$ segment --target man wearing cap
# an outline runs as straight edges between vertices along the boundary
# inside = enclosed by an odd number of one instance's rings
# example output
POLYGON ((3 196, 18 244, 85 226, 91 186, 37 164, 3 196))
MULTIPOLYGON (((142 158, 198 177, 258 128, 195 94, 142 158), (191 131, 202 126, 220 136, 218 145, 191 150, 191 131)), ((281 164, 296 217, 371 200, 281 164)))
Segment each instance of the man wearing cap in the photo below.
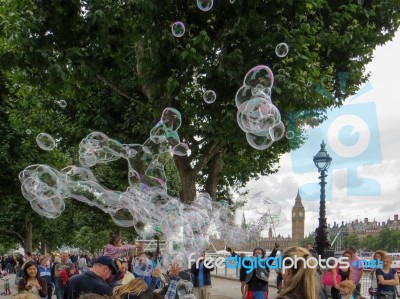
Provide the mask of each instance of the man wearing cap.
POLYGON ((65 299, 77 299, 83 293, 93 293, 104 296, 105 295, 112 295, 112 290, 111 286, 104 281, 109 278, 111 274, 115 275, 117 272, 114 262, 110 257, 106 256, 100 256, 97 260, 93 261, 93 267, 87 272, 74 276, 70 278, 67 284, 67 288, 65 294, 65 299))

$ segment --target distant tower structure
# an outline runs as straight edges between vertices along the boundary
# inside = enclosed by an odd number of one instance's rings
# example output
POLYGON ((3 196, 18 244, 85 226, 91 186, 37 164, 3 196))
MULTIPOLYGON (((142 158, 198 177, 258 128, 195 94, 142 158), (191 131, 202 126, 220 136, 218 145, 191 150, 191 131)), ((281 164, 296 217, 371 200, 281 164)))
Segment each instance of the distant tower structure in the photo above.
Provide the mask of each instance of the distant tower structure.
POLYGON ((243 217, 241 227, 242 229, 246 229, 247 227, 245 216, 244 211, 243 213, 243 217))
POLYGON ((304 239, 304 232, 305 214, 305 210, 303 205, 302 204, 300 195, 298 190, 298 192, 295 200, 295 204, 292 209, 292 239, 294 244, 298 244, 300 241, 304 239))
POLYGON ((270 227, 268 233, 268 237, 270 241, 273 237, 272 227, 270 227))

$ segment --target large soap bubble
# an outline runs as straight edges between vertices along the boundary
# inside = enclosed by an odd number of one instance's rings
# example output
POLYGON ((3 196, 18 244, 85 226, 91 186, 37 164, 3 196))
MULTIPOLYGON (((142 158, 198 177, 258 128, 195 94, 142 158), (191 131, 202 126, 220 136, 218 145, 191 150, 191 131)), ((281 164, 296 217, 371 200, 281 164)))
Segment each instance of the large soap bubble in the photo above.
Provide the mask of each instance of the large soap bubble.
POLYGON ((264 65, 258 65, 249 70, 245 76, 243 83, 235 95, 235 102, 238 109, 237 116, 237 121, 239 126, 246 134, 246 138, 250 146, 258 150, 264 150, 271 146, 276 141, 280 140, 285 134, 285 127, 281 120, 281 116, 279 111, 271 100, 271 89, 273 84, 274 78, 273 74, 270 68, 264 65))
POLYGON ((56 145, 54 140, 52 136, 47 133, 39 133, 36 138, 37 145, 42 149, 48 151, 50 151, 54 149, 56 145))

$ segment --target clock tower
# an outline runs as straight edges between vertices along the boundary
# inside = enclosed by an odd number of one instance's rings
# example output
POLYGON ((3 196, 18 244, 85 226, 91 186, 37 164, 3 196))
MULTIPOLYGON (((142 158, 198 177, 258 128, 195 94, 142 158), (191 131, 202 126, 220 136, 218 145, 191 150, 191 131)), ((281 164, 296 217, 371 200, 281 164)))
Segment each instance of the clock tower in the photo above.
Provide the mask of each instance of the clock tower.
POLYGON ((298 190, 298 192, 295 200, 295 204, 292 209, 292 238, 294 245, 298 245, 298 244, 304 237, 304 231, 305 211, 304 207, 302 204, 300 195, 298 190))

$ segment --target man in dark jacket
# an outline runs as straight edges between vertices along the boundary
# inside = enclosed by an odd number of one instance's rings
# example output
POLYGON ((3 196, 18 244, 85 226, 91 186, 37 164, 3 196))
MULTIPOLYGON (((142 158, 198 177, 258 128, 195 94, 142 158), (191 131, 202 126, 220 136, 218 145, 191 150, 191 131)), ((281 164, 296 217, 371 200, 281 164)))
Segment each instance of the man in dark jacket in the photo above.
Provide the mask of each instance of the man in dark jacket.
POLYGON ((194 276, 194 280, 193 284, 194 286, 193 293, 197 299, 211 299, 211 277, 210 272, 214 271, 214 267, 207 267, 204 265, 205 253, 203 252, 198 264, 198 266, 196 262, 191 266, 191 271, 194 276))
POLYGON ((77 299, 83 293, 94 293, 100 295, 112 295, 112 288, 105 281, 111 274, 116 275, 117 271, 114 262, 110 257, 106 256, 101 256, 93 262, 93 266, 91 270, 82 274, 76 275, 71 277, 68 281, 65 294, 65 299, 77 299))
MULTIPOLYGON (((247 290, 246 299, 268 299, 268 279, 270 270, 267 264, 264 268, 258 267, 248 274, 246 278, 247 290)), ((260 258, 265 259, 265 252, 262 248, 258 247, 253 250, 253 257, 257 258, 257 260, 260 255, 260 258)), ((279 243, 275 243, 272 251, 268 258, 276 256, 277 250, 279 247, 279 243)))

